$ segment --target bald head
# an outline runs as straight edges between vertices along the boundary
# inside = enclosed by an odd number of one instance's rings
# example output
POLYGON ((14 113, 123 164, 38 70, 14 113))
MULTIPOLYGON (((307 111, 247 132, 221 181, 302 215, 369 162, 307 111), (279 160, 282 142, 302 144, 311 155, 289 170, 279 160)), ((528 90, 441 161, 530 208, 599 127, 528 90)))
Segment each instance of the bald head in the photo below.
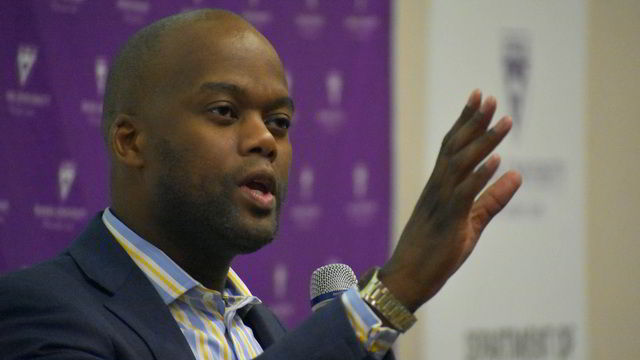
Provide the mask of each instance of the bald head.
POLYGON ((204 22, 209 23, 211 31, 207 34, 214 40, 221 40, 247 32, 252 33, 271 46, 268 41, 250 24, 236 14, 224 10, 214 9, 200 9, 166 17, 154 22, 138 31, 126 42, 117 55, 110 69, 105 92, 101 129, 105 141, 109 143, 109 131, 118 113, 136 114, 139 106, 145 99, 158 91, 156 79, 158 71, 162 72, 159 66, 166 62, 166 49, 172 42, 181 41, 190 41, 181 36, 189 28, 204 22))

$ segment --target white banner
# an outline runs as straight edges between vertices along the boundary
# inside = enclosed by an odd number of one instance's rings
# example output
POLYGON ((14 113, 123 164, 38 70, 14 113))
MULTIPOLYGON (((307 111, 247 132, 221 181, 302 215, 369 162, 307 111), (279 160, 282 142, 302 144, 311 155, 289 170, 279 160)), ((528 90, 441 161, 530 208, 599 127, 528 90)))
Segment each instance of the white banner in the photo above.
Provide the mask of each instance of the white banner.
POLYGON ((524 178, 523 186, 510 205, 486 230, 475 252, 461 269, 427 306, 427 340, 423 350, 429 360, 568 359, 584 359, 586 354, 585 313, 585 188, 583 111, 584 107, 586 19, 585 5, 582 1, 522 0, 465 1, 433 0, 428 13, 427 78, 428 93, 426 134, 429 166, 433 165, 440 141, 459 113, 470 91, 480 87, 485 95, 494 95, 498 100, 498 110, 493 121, 508 113, 514 118, 513 131, 497 151, 503 159, 499 175, 509 168, 520 169, 524 178))

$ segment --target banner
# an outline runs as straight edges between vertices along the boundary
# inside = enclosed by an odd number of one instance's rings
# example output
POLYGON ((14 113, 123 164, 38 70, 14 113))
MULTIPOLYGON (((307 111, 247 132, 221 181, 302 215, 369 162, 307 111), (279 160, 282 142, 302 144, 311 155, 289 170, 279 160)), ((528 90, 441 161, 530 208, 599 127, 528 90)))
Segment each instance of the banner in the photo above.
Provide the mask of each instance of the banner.
POLYGON ((499 175, 511 167, 523 173, 523 186, 510 204, 486 229, 478 246, 467 262, 427 306, 426 339, 423 350, 428 359, 500 360, 533 359, 584 359, 586 350, 585 249, 585 171, 584 167, 585 133, 583 115, 584 106, 586 21, 585 6, 582 1, 459 1, 433 0, 429 13, 427 56, 427 124, 425 137, 429 146, 427 157, 430 165, 434 163, 438 144, 461 110, 467 95, 475 88, 481 88, 485 96, 494 95, 498 100, 498 109, 494 121, 507 113, 513 117, 513 130, 497 151, 503 159, 499 175))
POLYGON ((387 259, 389 242, 390 144, 389 2, 360 0, 332 2, 314 0, 300 1, 113 0, 107 1, 69 0, 25 1, 4 2, 0 7, 0 63, 2 67, 0 113, 0 234, 0 273, 18 269, 51 257, 66 247, 92 217, 108 205, 108 194, 106 153, 99 129, 106 78, 109 65, 118 49, 129 36, 146 24, 166 15, 201 7, 215 7, 231 10, 246 18, 271 40, 283 60, 296 110, 291 139, 294 149, 294 162, 290 174, 288 199, 281 216, 280 232, 275 242, 254 255, 239 257, 233 266, 255 295, 271 306, 286 324, 294 325, 309 314, 308 293, 309 276, 314 269, 327 263, 340 261, 352 265, 357 274, 387 259))

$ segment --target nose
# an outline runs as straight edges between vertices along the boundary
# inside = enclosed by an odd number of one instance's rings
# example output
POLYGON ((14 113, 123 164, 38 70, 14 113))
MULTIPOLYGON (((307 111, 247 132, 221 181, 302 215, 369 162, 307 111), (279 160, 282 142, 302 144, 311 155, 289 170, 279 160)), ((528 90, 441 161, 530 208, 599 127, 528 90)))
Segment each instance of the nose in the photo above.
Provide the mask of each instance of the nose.
POLYGON ((267 127, 260 114, 250 114, 242 122, 241 126, 240 147, 240 151, 242 155, 247 156, 254 154, 267 158, 270 162, 274 161, 277 155, 277 145, 276 140, 267 127))

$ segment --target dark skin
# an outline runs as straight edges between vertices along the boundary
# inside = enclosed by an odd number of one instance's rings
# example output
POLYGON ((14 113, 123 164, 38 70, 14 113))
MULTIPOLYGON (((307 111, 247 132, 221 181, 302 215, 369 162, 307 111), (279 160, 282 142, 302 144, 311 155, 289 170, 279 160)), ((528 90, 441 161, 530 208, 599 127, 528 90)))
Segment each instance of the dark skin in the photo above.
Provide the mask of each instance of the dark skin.
MULTIPOLYGON (((162 250, 193 277, 211 290, 222 290, 232 258, 255 245, 257 250, 277 229, 277 209, 272 203, 254 198, 240 185, 241 179, 255 171, 267 173, 275 183, 276 201, 280 203, 286 188, 292 153, 285 122, 292 118, 293 111, 281 62, 269 42, 242 19, 229 13, 216 13, 215 21, 204 20, 181 25, 163 37, 163 57, 149 65, 147 77, 149 93, 143 95, 135 111, 119 113, 109 131, 109 143, 112 159, 112 208, 119 218, 141 236, 162 250), (178 189, 186 189, 185 198, 195 189, 193 199, 219 195, 234 217, 230 220, 249 239, 238 246, 236 237, 203 238, 194 243, 181 238, 165 226, 158 200, 164 179, 177 173, 183 174, 174 180, 178 189), (168 157, 179 171, 167 171, 168 157)), ((492 128, 488 127, 496 109, 496 99, 489 97, 483 101, 481 93, 476 89, 471 95, 461 115, 445 138, 433 172, 420 197, 391 258, 380 270, 379 278, 408 309, 414 311, 435 295, 472 252, 483 230, 494 216, 507 204, 523 181, 517 172, 509 171, 481 192, 498 168, 500 158, 490 154, 511 129, 511 118, 503 117, 492 128)))
POLYGON ((194 196, 203 197, 219 193, 229 194, 228 205, 236 214, 237 226, 262 234, 270 239, 276 232, 277 214, 274 208, 264 207, 252 200, 237 184, 252 173, 272 178, 277 187, 286 187, 292 154, 286 124, 293 117, 293 104, 289 98, 282 65, 271 45, 258 33, 238 18, 225 16, 214 21, 202 21, 182 26, 162 39, 163 59, 153 63, 147 77, 150 89, 160 89, 145 96, 134 114, 119 114, 111 128, 111 146, 114 165, 111 207, 117 216, 137 233, 162 250, 188 273, 208 288, 220 291, 223 287, 230 264, 234 256, 241 252, 230 239, 215 238, 194 240, 211 246, 190 243, 163 227, 162 217, 157 212, 157 198, 161 180, 177 172, 184 173, 183 188, 202 190, 194 196), (180 171, 167 172, 166 150, 178 155, 180 171), (232 184, 221 182, 226 175, 232 184))
POLYGON ((511 129, 512 119, 505 115, 493 127, 488 128, 497 106, 495 98, 489 96, 483 103, 480 91, 474 90, 470 96, 463 112, 443 140, 433 173, 418 199, 416 206, 402 233, 391 259, 380 269, 379 278, 412 313, 437 293, 453 273, 464 263, 475 247, 482 232, 492 219, 505 207, 522 183, 522 176, 514 171, 508 171, 482 192, 485 186, 498 169, 500 158, 497 154, 489 155, 499 144, 511 129))

